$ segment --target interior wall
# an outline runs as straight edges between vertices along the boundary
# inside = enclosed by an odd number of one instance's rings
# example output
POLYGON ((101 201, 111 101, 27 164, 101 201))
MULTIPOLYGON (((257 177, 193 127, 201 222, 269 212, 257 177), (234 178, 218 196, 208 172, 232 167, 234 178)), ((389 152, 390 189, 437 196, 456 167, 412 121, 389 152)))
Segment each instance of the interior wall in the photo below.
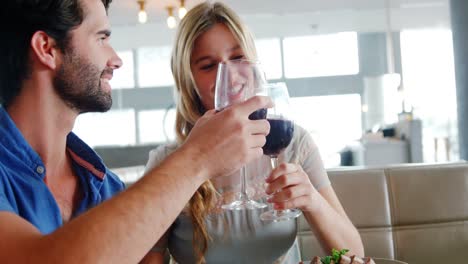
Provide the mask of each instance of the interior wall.
MULTIPOLYGON (((364 82, 364 77, 369 76, 376 76, 386 73, 387 69, 385 33, 362 33, 358 34, 358 45, 360 61, 360 73, 356 75, 307 78, 273 80, 286 82, 292 97, 315 96, 346 94, 363 94, 364 82)), ((112 91, 115 104, 112 109, 133 108, 136 112, 145 110, 160 109, 164 109, 173 103, 173 87, 158 87, 139 89, 117 89, 112 91)), ((99 153, 110 167, 120 167, 140 165, 144 165, 147 160, 147 155, 150 148, 149 147, 107 147, 98 149, 99 153)), ((399 32, 393 33, 394 46, 397 51, 395 57, 396 72, 401 73, 401 59, 399 49, 399 32)))
POLYGON ((468 160, 468 119, 467 121, 468 113, 468 48, 468 18, 465 13, 468 9, 468 1, 464 0, 451 0, 451 16, 454 51, 457 97, 459 148, 460 158, 464 160, 468 160))

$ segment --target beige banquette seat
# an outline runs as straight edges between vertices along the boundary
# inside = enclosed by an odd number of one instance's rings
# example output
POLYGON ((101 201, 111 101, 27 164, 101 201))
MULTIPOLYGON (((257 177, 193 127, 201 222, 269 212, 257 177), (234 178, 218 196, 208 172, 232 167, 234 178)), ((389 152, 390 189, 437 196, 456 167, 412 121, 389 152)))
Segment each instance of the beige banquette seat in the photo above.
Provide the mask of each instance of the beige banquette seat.
MULTIPOLYGON (((468 263, 468 163, 462 163, 409 165, 393 166, 382 168, 353 168, 329 170, 328 173, 333 186, 340 200, 351 220, 357 227, 360 233, 364 244, 366 256, 395 259, 414 264, 468 263)), ((316 238, 310 230, 304 218, 299 218, 300 229, 299 236, 302 258, 306 260, 318 255, 326 255, 321 249, 316 238)))

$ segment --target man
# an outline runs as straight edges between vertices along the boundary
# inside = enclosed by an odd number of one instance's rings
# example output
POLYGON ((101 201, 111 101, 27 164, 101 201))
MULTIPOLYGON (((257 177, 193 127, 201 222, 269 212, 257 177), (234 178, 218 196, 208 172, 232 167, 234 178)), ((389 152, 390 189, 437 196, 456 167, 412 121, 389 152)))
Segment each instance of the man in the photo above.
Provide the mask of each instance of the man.
POLYGON ((125 192, 122 182, 105 167, 93 151, 71 132, 76 118, 80 113, 95 111, 107 111, 111 106, 110 86, 113 70, 118 69, 122 63, 109 43, 110 31, 106 11, 110 0, 7 0, 2 2, 0 14, 0 100, 0 113, 0 263, 135 263, 141 260, 174 220, 195 191, 202 183, 210 178, 231 173, 246 163, 262 155, 262 149, 269 126, 265 120, 250 121, 247 116, 256 109, 268 107, 271 103, 268 99, 257 97, 219 113, 209 112, 197 122, 183 146, 125 192))

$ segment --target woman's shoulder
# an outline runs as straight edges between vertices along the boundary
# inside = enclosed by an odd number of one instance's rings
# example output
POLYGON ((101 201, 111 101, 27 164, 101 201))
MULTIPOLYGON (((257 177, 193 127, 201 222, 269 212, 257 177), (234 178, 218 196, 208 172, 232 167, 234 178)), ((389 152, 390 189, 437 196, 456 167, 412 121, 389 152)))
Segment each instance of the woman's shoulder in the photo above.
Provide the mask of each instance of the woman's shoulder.
POLYGON ((309 137, 310 139, 310 133, 303 127, 297 124, 295 124, 294 127, 294 134, 295 138, 301 139, 305 137, 309 137))
POLYGON ((160 163, 168 156, 173 152, 179 147, 179 144, 175 142, 169 142, 171 143, 162 144, 157 147, 149 151, 149 156, 145 171, 147 171, 150 169, 155 167, 160 163))
POLYGON ((169 142, 171 143, 162 144, 151 150, 150 150, 149 154, 151 158, 152 156, 156 157, 163 156, 165 157, 169 155, 176 150, 179 146, 179 144, 175 142, 169 142))
POLYGON ((297 124, 294 127, 294 135, 292 141, 283 154, 283 160, 287 162, 294 163, 298 163, 302 164, 305 158, 311 153, 315 153, 318 151, 318 147, 312 138, 309 131, 297 124))
POLYGON ((315 147, 315 143, 310 134, 311 133, 301 126, 296 124, 294 127, 294 134, 293 141, 291 145, 292 148, 295 149, 303 147, 315 147))

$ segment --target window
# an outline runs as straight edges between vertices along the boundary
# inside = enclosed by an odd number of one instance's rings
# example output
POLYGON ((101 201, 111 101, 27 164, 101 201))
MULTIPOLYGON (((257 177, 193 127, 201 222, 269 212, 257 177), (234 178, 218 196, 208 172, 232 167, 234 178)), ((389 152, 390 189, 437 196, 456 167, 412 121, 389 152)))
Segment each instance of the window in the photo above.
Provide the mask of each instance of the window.
POLYGON ((112 110, 105 113, 88 113, 80 115, 76 120, 73 131, 88 144, 92 147, 99 146, 118 146, 133 145, 136 143, 135 130, 135 114, 133 109, 127 109, 123 110, 112 110))
POLYGON ((291 103, 294 115, 295 122, 310 132, 314 140, 318 146, 323 160, 326 167, 340 166, 340 157, 339 152, 347 145, 361 137, 362 130, 361 119, 361 99, 359 94, 345 94, 343 95, 301 97, 291 98, 291 103))
POLYGON ((122 52, 117 52, 117 54, 121 59, 123 63, 122 67, 116 70, 114 70, 113 77, 110 83, 113 88, 135 88, 134 71, 134 59, 132 51, 124 51, 122 52))
POLYGON ((139 87, 150 87, 169 86, 174 84, 170 64, 172 46, 159 46, 157 47, 152 47, 140 48, 137 50, 138 58, 138 81, 139 87))
POLYGON ((144 144, 147 143, 158 143, 171 141, 175 141, 175 119, 176 113, 174 108, 168 110, 156 110, 142 111, 138 113, 139 117, 139 131, 140 143, 144 144))
POLYGON ((285 74, 286 78, 318 77, 323 76, 351 75, 359 73, 359 67, 358 44, 356 32, 345 32, 327 35, 297 37, 285 38, 283 41, 285 74))
POLYGON ((427 30, 404 30, 401 34, 402 67, 405 92, 405 99, 414 109, 414 115, 422 120, 423 126, 423 146, 424 162, 435 162, 435 143, 436 139, 449 138, 451 160, 458 160, 458 149, 456 92, 452 35, 450 30, 439 29, 427 30))
POLYGON ((266 75, 267 79, 278 79, 282 78, 282 62, 281 53, 280 40, 276 38, 274 39, 266 39, 256 40, 255 43, 257 51, 258 58, 262 64, 266 75))

